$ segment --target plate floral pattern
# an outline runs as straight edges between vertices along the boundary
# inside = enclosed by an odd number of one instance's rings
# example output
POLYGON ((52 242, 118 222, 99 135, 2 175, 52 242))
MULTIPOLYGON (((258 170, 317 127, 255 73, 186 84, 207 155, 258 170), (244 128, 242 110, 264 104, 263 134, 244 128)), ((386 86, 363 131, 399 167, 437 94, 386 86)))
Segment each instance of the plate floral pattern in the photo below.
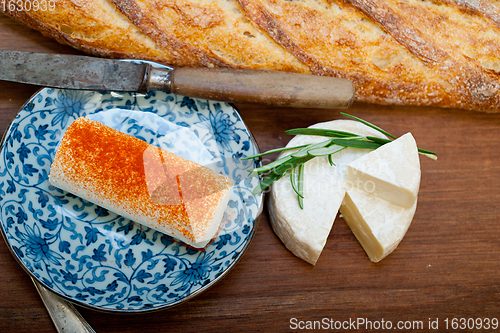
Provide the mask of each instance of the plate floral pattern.
POLYGON ((82 306, 108 312, 144 312, 170 307, 192 298, 218 281, 237 263, 252 239, 263 203, 262 195, 252 196, 252 190, 257 184, 258 178, 250 178, 247 170, 256 166, 254 161, 241 161, 241 157, 259 153, 256 144, 236 110, 228 104, 191 98, 155 91, 145 94, 64 90, 44 88, 28 101, 13 121, 3 138, 0 159, 0 220, 2 233, 13 254, 26 271, 59 295, 82 306), (53 186, 48 181, 51 162, 64 131, 77 117, 106 112, 118 109, 144 112, 144 121, 133 118, 115 119, 122 131, 153 143, 170 131, 167 127, 156 131, 146 126, 150 119, 160 117, 175 125, 192 131, 212 155, 219 157, 217 168, 234 179, 235 185, 217 237, 205 249, 194 249, 156 231, 142 226, 53 186))

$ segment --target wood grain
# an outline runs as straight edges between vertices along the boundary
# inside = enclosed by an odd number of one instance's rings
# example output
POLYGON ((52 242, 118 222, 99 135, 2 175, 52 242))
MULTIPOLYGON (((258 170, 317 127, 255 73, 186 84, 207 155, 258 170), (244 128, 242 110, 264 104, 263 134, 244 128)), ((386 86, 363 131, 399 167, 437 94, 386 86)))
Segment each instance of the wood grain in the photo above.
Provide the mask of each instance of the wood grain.
MULTIPOLYGON (((500 137, 500 115, 452 109, 408 107, 389 107, 356 103, 348 112, 373 122, 399 136, 411 130, 420 147, 439 152, 438 162, 421 157, 422 179, 417 212, 407 235, 395 252, 378 264, 371 263, 343 220, 337 218, 325 248, 316 266, 311 266, 290 254, 272 231, 266 211, 262 216, 254 240, 238 265, 219 283, 193 300, 168 310, 138 315, 112 315, 80 308, 81 312, 97 332, 155 332, 172 331, 195 332, 256 332, 290 332, 290 319, 354 321, 361 317, 373 321, 391 321, 394 326, 400 321, 422 321, 427 332, 429 319, 439 319, 439 331, 446 331, 444 319, 456 317, 487 318, 500 317, 500 222, 500 155, 498 145, 500 137)), ((0 240, 0 332, 56 332, 49 317, 29 278, 10 253, 5 242, 0 240)), ((285 145, 291 137, 283 134, 286 129, 306 126, 340 117, 338 110, 319 110, 275 108, 241 104, 237 107, 263 151, 285 145)), ((74 54, 78 53, 18 24, 4 16, 0 16, 0 49, 10 49, 74 54)), ((13 117, 28 98, 37 91, 36 87, 0 81, 0 131, 4 133, 13 117)), ((363 325, 358 331, 368 331, 363 325)))

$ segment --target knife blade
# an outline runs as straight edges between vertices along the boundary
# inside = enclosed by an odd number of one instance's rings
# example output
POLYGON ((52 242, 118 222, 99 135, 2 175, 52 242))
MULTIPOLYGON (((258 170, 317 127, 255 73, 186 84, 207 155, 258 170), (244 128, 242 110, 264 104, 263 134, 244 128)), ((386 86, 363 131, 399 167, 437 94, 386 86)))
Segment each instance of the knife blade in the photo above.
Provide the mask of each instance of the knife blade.
POLYGON ((126 92, 147 92, 153 90, 161 90, 191 97, 231 102, 254 103, 283 107, 316 108, 348 108, 354 100, 355 90, 351 81, 346 79, 297 73, 245 69, 223 68, 194 68, 190 67, 168 68, 158 68, 148 63, 135 63, 111 59, 83 56, 0 50, 0 80, 57 88, 126 92))

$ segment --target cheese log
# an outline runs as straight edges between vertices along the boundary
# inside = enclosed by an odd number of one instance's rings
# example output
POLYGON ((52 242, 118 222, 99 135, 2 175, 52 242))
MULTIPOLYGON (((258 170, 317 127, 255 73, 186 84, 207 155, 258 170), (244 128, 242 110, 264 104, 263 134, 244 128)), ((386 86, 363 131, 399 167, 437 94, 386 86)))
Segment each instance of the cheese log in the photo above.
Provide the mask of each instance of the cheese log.
POLYGON ((394 251, 405 235, 410 225, 416 210, 418 193, 421 175, 417 146, 412 135, 408 133, 399 138, 369 153, 347 165, 346 178, 351 186, 346 186, 347 192, 340 210, 345 220, 371 260, 377 262, 381 260, 394 251))
POLYGON ((416 142, 410 132, 393 141, 348 164, 345 176, 350 185, 363 189, 367 192, 403 207, 408 208, 412 207, 417 199, 421 176, 419 159, 416 142))
MULTIPOLYGON (((326 157, 317 157, 305 163, 304 168, 304 209, 299 208, 297 195, 292 188, 289 173, 273 183, 268 199, 268 206, 272 228, 284 244, 293 254, 311 264, 315 265, 325 245, 330 232, 345 194, 345 181, 343 176, 348 163, 368 153, 367 149, 347 148, 331 156, 336 166, 331 166, 326 157)), ((345 131, 365 135, 381 137, 380 133, 358 122, 350 120, 337 120, 329 122, 316 124, 310 127, 345 131)), ((324 141, 325 137, 302 135, 297 135, 286 146, 290 147, 324 141)), ((281 155, 285 156, 295 151, 291 150, 281 155)))
POLYGON ((219 174, 205 167, 131 136, 84 117, 80 117, 71 124, 61 141, 51 166, 49 178, 51 184, 141 224, 171 236, 191 246, 200 248, 206 246, 217 232, 232 190, 232 181, 227 177, 219 174))

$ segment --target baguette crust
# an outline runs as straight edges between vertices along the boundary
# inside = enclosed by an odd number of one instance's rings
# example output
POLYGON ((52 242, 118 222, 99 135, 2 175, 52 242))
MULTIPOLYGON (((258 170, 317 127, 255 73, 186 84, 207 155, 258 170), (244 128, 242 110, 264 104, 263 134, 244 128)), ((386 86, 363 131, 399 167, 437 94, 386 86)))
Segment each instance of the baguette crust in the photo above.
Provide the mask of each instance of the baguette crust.
POLYGON ((236 67, 297 72, 348 78, 354 82, 358 101, 383 104, 438 106, 497 112, 500 106, 500 6, 498 0, 237 0, 63 0, 56 0, 56 11, 9 11, 9 0, 3 9, 7 14, 50 37, 88 53, 110 58, 135 58, 151 60, 174 66, 236 67))
MULTIPOLYGON (((403 45, 426 64, 426 67, 434 71, 451 86, 449 93, 452 99, 453 106, 460 107, 465 104, 470 108, 478 108, 485 107, 489 109, 498 109, 500 98, 500 85, 498 74, 491 70, 484 67, 479 56, 484 54, 487 49, 487 40, 482 40, 483 26, 483 19, 475 14, 465 13, 459 8, 448 5, 437 6, 428 4, 428 8, 423 7, 414 0, 408 0, 406 4, 392 0, 387 1, 375 0, 348 0, 355 6, 367 14, 386 29, 390 35, 403 45), (465 54, 472 49, 463 49, 464 45, 472 46, 476 53, 476 57, 465 54), (463 29, 464 14, 468 22, 468 29, 463 29), (435 29, 439 25, 440 30, 445 33, 436 34, 435 29), (411 22, 408 17, 416 17, 411 22), (399 25, 404 25, 406 29, 401 29, 399 25), (457 14, 460 20, 456 22, 457 14)), ((496 37, 495 41, 498 49, 500 38, 496 37)))
MULTIPOLYGON (((457 59, 450 56, 442 42, 433 40, 430 28, 423 33, 406 18, 412 13, 406 12, 404 16, 392 9, 400 5, 399 1, 357 0, 347 0, 336 3, 320 0, 313 3, 309 2, 278 0, 239 0, 247 14, 276 40, 310 67, 315 74, 322 75, 340 76, 353 80, 357 90, 358 100, 371 103, 426 105, 480 109, 494 111, 499 105, 500 99, 498 93, 498 75, 486 69, 454 50, 457 59), (309 22, 309 24, 297 24, 297 22, 309 22)), ((417 13, 418 17, 425 16, 435 20, 430 13, 417 13)))
POLYGON ((303 72, 309 72, 309 69, 246 19, 245 15, 236 0, 112 0, 115 5, 138 27, 145 32, 158 43, 173 40, 180 40, 191 48, 198 58, 200 65, 210 67, 219 67, 224 66, 246 68, 303 72))
POLYGON ((29 11, 19 10, 8 4, 16 2, 8 1, 4 9, 6 14, 49 37, 87 53, 98 56, 112 58, 145 59, 167 64, 174 64, 182 66, 195 66, 199 64, 195 57, 187 52, 179 45, 170 45, 166 43, 159 45, 136 27, 107 0, 56 0, 56 11, 47 11, 33 10, 29 11))
MULTIPOLYGON (((166 47, 172 46, 173 49, 182 50, 186 50, 186 53, 189 53, 189 58, 192 58, 191 65, 197 65, 210 67, 219 66, 217 67, 224 66, 224 64, 216 59, 204 53, 198 49, 176 38, 167 32, 160 29, 155 19, 145 13, 139 4, 132 0, 112 0, 113 2, 122 13, 129 18, 131 22, 149 36, 159 45, 166 47)), ((174 65, 184 65, 180 59, 174 65)))

